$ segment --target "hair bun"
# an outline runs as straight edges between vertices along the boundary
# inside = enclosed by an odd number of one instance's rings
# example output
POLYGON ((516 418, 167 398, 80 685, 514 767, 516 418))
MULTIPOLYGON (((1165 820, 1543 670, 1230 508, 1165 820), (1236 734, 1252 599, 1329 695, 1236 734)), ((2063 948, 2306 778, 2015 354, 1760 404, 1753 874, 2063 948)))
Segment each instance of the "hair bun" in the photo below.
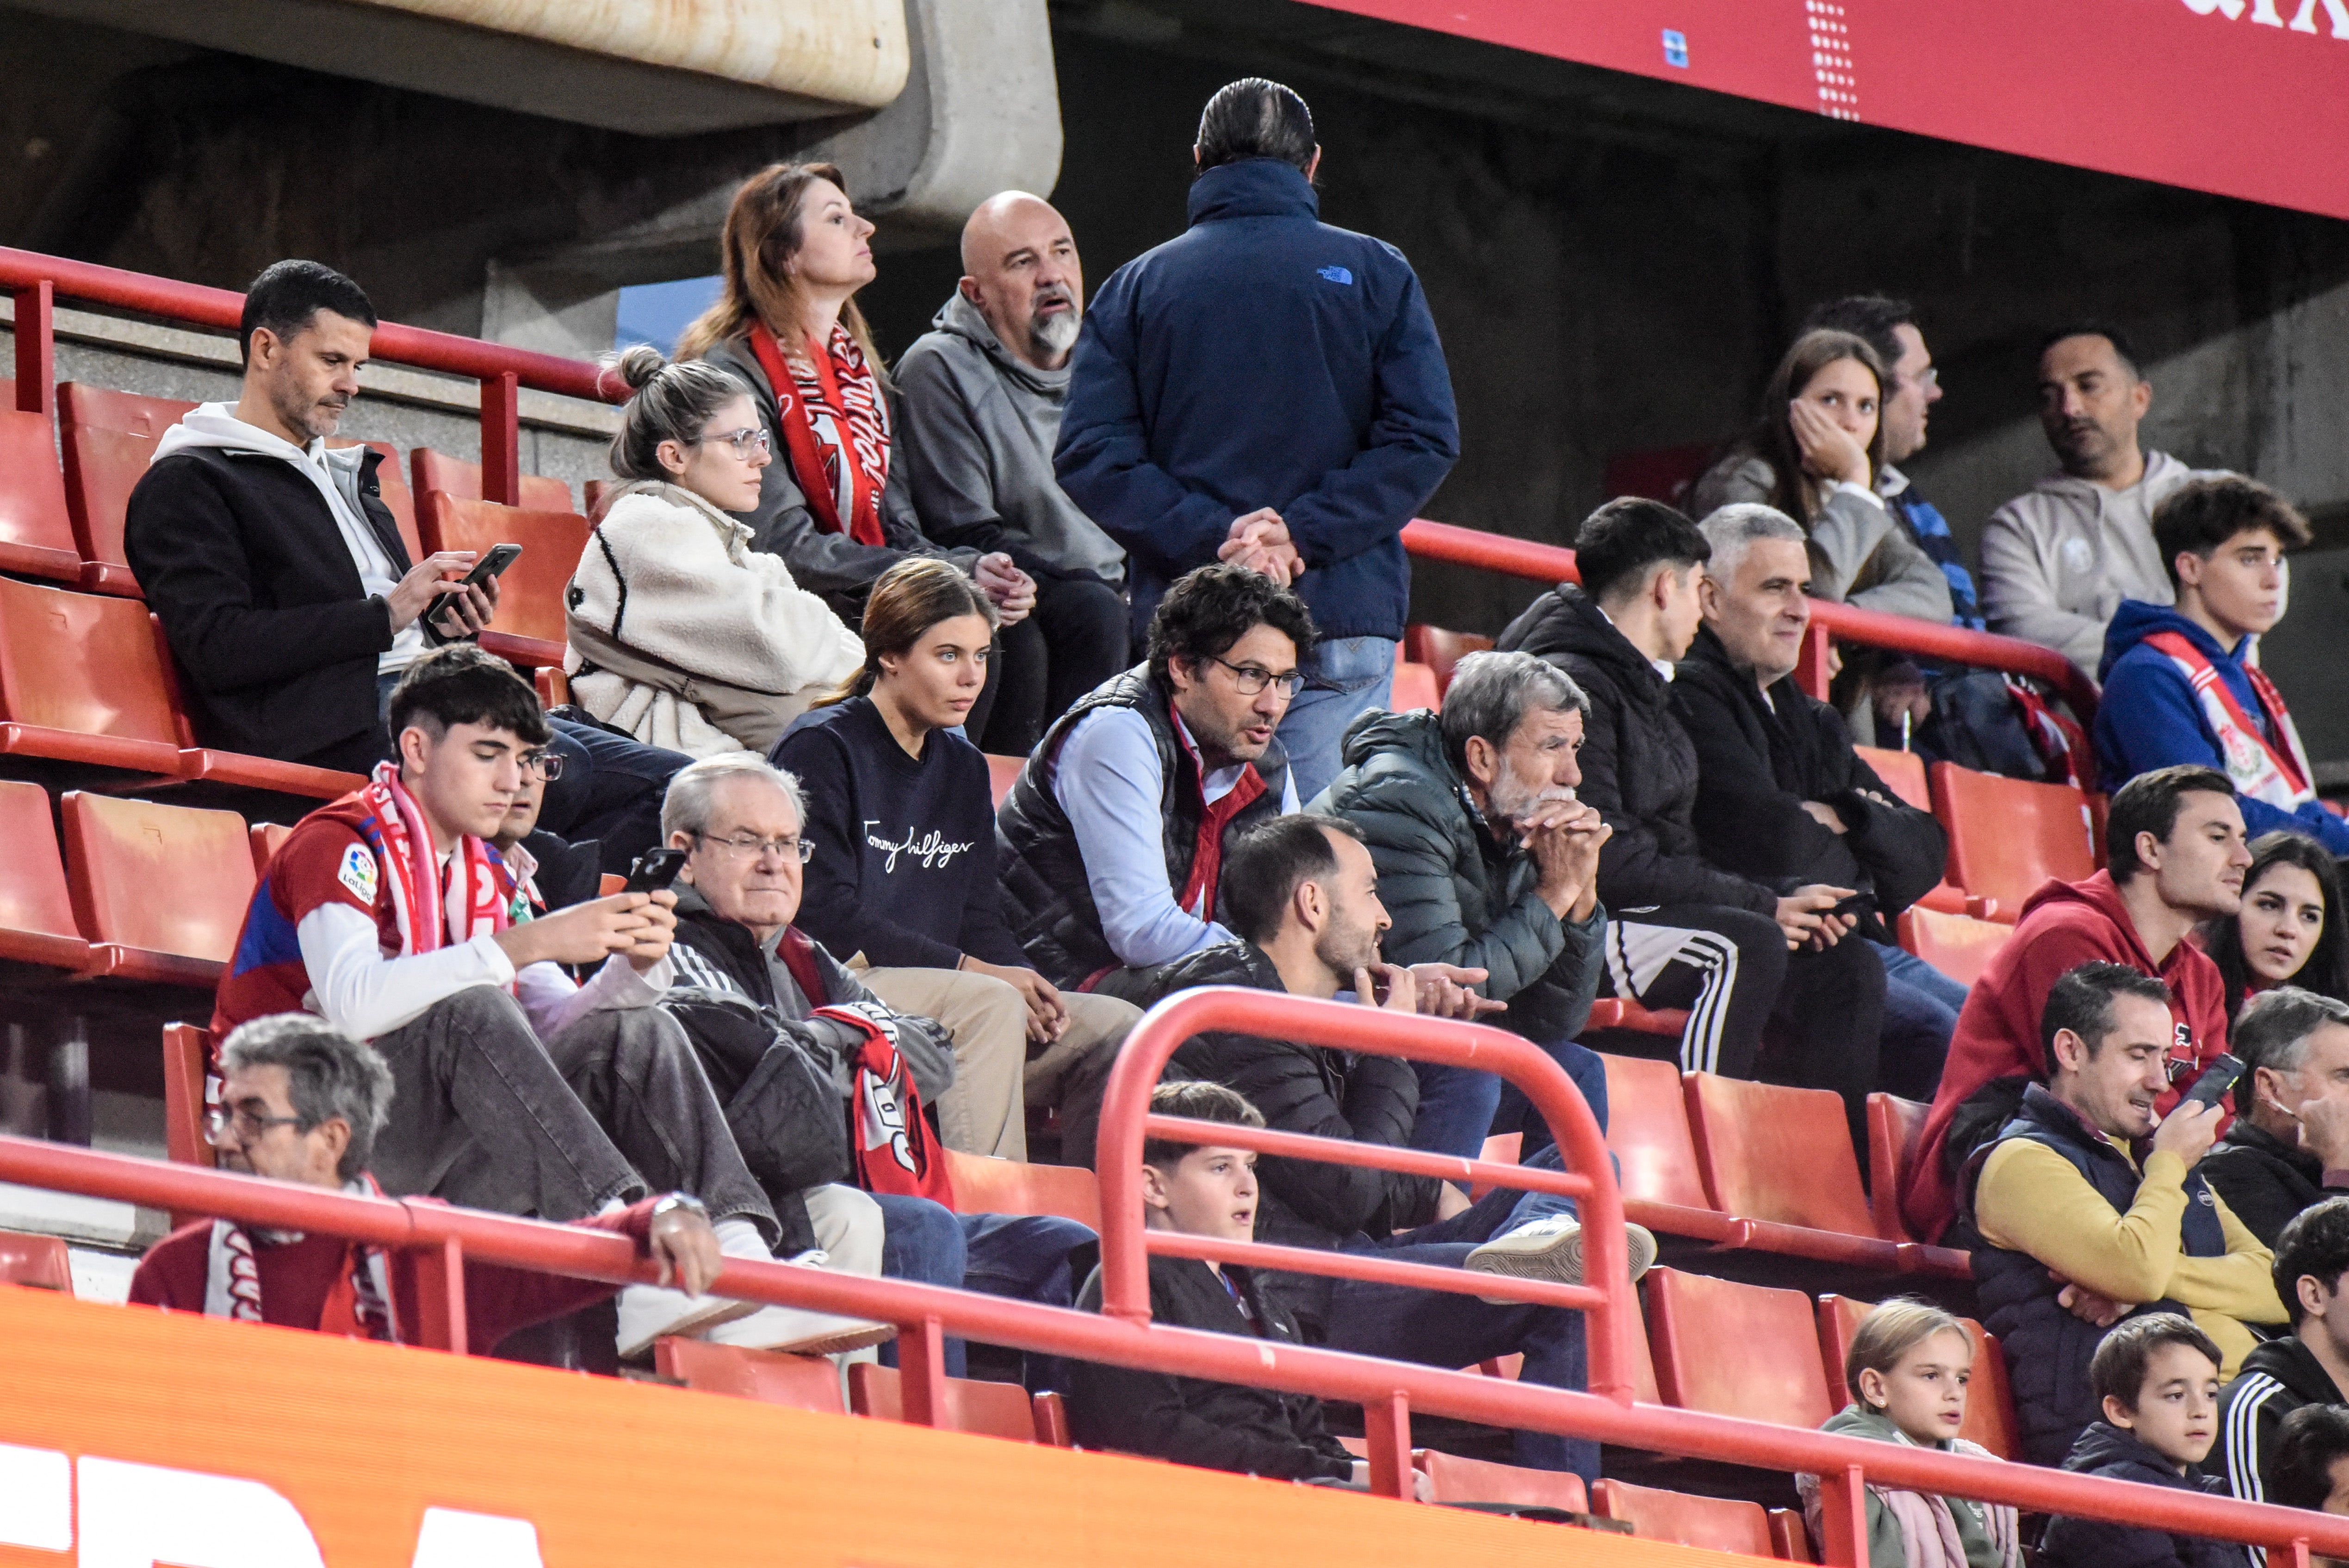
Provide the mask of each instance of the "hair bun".
POLYGON ((670 363, 657 347, 650 344, 637 344, 618 354, 616 368, 621 378, 632 390, 642 388, 670 363))

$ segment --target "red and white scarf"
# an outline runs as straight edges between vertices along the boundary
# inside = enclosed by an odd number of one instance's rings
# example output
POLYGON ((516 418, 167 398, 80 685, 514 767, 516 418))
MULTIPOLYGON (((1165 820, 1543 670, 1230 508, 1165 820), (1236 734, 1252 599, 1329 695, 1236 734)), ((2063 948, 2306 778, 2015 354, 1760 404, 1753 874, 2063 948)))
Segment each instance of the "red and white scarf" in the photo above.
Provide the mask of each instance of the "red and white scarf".
POLYGON ((2289 812, 2315 799, 2309 761, 2281 695, 2256 665, 2241 664, 2265 720, 2265 729, 2247 713, 2211 661, 2180 633, 2164 631, 2145 637, 2144 642, 2169 658, 2185 675, 2209 727, 2219 741, 2225 770, 2240 794, 2289 812))
MULTIPOLYGON (((849 1129, 858 1185, 870 1191, 928 1198, 952 1209, 955 1203, 952 1180, 937 1137, 925 1118, 919 1098, 897 1047, 895 1014, 875 1001, 856 1001, 816 1006, 815 1015, 851 1025, 865 1037, 852 1063, 849 1129)), ((810 939, 795 927, 787 927, 776 950, 809 1002, 817 1004, 827 993, 810 939)))
POLYGON ((819 527, 876 548, 885 543, 880 519, 881 498, 889 476, 891 435, 887 405, 875 376, 850 333, 835 323, 826 346, 807 340, 809 367, 804 373, 785 360, 774 334, 762 324, 751 327, 750 344, 777 397, 777 419, 793 475, 819 527))
POLYGON ((432 837, 415 799, 400 781, 396 762, 378 763, 368 784, 357 792, 357 805, 376 827, 371 840, 394 913, 403 957, 428 953, 508 928, 513 888, 501 862, 481 838, 464 834, 450 858, 445 888, 432 837), (438 911, 436 918, 419 918, 423 911, 438 911))
MULTIPOLYGON (((316 1326, 319 1332, 388 1343, 399 1343, 388 1254, 383 1248, 347 1243, 316 1326)), ((211 1229, 204 1314, 252 1323, 265 1322, 253 1234, 233 1222, 217 1219, 211 1229)), ((297 1244, 305 1239, 301 1233, 263 1231, 258 1233, 261 1246, 297 1244)), ((344 1189, 357 1195, 380 1197, 384 1194, 370 1176, 364 1173, 344 1189)))

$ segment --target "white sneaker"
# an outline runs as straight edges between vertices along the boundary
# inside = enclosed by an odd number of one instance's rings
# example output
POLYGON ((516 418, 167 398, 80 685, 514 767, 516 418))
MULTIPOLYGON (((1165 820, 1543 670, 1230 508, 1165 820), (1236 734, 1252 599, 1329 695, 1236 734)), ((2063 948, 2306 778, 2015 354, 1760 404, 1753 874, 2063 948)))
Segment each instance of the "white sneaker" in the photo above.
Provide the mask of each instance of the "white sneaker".
POLYGON ((898 1332, 895 1325, 824 1314, 807 1309, 770 1305, 746 1316, 713 1326, 697 1336, 709 1343, 807 1356, 833 1355, 863 1349, 894 1339, 898 1332))
MULTIPOLYGON (((1463 1266, 1472 1271, 1571 1285, 1584 1283, 1583 1230, 1576 1218, 1562 1215, 1531 1222, 1489 1239, 1470 1253, 1463 1266)), ((1655 1239, 1642 1225, 1625 1223, 1630 1278, 1635 1282, 1654 1264, 1659 1250, 1655 1239)), ((1515 1305, 1511 1297, 1483 1296, 1487 1303, 1515 1305)))
POLYGON ((622 1361, 634 1360, 648 1355, 656 1338, 671 1336, 700 1337, 714 1327, 755 1315, 761 1310, 761 1303, 688 1294, 667 1287, 640 1284, 623 1288, 618 1298, 617 1350, 622 1361))

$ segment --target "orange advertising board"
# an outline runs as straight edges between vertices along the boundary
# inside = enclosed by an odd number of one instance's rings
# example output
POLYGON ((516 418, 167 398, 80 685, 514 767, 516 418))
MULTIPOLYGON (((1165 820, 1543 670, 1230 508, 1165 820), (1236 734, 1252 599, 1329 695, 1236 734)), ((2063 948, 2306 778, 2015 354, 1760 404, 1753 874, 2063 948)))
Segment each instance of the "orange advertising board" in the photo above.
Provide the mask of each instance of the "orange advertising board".
POLYGON ((45 1292, 0 1286, 0 1568, 616 1568, 676 1564, 710 1568, 1180 1568, 1252 1562, 1305 1568, 1472 1563, 1482 1568, 1570 1560, 1579 1568, 1687 1568, 1727 1562, 1721 1554, 1529 1522, 859 1418, 807 1413, 713 1395, 71 1299, 45 1292))

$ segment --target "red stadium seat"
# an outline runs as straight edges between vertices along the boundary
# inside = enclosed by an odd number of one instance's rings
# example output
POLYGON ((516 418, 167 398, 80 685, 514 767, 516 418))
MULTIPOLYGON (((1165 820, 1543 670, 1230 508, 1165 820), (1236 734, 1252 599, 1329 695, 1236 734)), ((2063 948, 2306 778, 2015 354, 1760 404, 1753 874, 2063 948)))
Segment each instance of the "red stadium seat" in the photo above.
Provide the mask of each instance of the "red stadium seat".
POLYGON ((1100 1230, 1101 1208, 1097 1181, 1092 1171, 1081 1167, 1027 1163, 947 1150, 947 1167, 953 1184, 957 1212, 1060 1216, 1100 1230))
POLYGON ((1619 1190, 1627 1202, 1667 1205, 1691 1211, 1713 1211, 1714 1206, 1700 1178, 1680 1071, 1675 1063, 1602 1054, 1607 1079, 1609 1108, 1608 1144, 1618 1161, 1619 1190))
POLYGON ((1828 1404, 1812 1305, 1803 1293, 1747 1284, 1659 1267, 1650 1271, 1641 1282, 1656 1372, 1664 1403, 1679 1408, 1808 1429, 1818 1428, 1840 1406, 1828 1404))
MULTIPOLYGON (((1961 1318, 1976 1348, 1966 1417, 1959 1436, 1979 1444, 2002 1459, 2014 1459, 2019 1451, 2013 1402, 2002 1346, 1977 1320, 1961 1318)), ((1850 1400, 1843 1372, 1852 1339, 1872 1305, 1840 1295, 1824 1295, 1817 1299, 1816 1313, 1818 1337, 1829 1396, 1838 1408, 1850 1400)))
MULTIPOLYGON (((947 1378, 942 1427, 948 1430, 1004 1438, 1028 1442, 1048 1442, 1049 1419, 1040 1422, 1037 1403, 1019 1385, 968 1378, 947 1378)), ((868 1363, 853 1363, 848 1371, 849 1402, 853 1414, 889 1420, 903 1420, 899 1371, 868 1363)), ((1065 1433, 1065 1417, 1060 1418, 1061 1432, 1065 1433)))
POLYGON ((1896 921, 1896 933, 1901 947, 1951 978, 1970 986, 1977 981, 2015 930, 2012 923, 1917 906, 1902 913, 1896 921))
POLYGON ((1939 762, 1930 769, 1934 809, 1951 836, 1949 878, 1969 894, 1995 899, 1994 917, 2011 923, 2019 917, 2024 901, 2048 880, 2083 881, 2095 870, 2091 812, 2083 792, 2070 786, 2035 783, 1977 772, 1939 762))
POLYGON ((56 426, 51 415, 16 409, 14 380, 0 378, 0 571, 78 583, 82 565, 57 454, 56 426))
POLYGON ((89 946, 79 933, 58 851, 47 793, 40 785, 20 781, 0 781, 0 841, 9 845, 9 853, 0 863, 0 958, 78 972, 90 965, 89 946))
POLYGON ((1795 1510, 1772 1509, 1767 1511, 1773 1556, 1784 1561, 1808 1563, 1816 1562, 1803 1515, 1795 1510))
POLYGON ((183 1023, 169 1023, 162 1029, 167 1157, 171 1162, 209 1166, 216 1163, 212 1149, 205 1137, 204 1123, 212 1040, 208 1028, 183 1023))
POLYGON ((600 522, 604 510, 607 504, 607 496, 617 490, 618 482, 590 479, 583 481, 582 497, 585 514, 592 523, 600 522))
POLYGON ((69 1295, 73 1293, 68 1247, 64 1240, 54 1236, 0 1232, 0 1284, 47 1289, 69 1295))
POLYGON ((1682 492, 1706 471, 1722 449, 1718 441, 1616 453, 1608 459, 1603 476, 1604 492, 1610 497, 1637 496, 1677 505, 1682 492))
POLYGON ((1770 1522, 1764 1508, 1755 1502, 1705 1497, 1638 1486, 1604 1478, 1591 1486, 1592 1511, 1597 1516, 1629 1523, 1637 1537, 1765 1558, 1774 1556, 1770 1522))
POLYGON ((256 876, 265 875, 270 860, 291 834, 292 827, 286 824, 257 822, 251 825, 249 834, 256 876))
POLYGON ((140 594, 122 548, 124 525, 129 494, 144 473, 161 434, 197 405, 191 402, 146 397, 70 383, 58 384, 61 442, 68 512, 82 562, 80 586, 93 592, 134 597, 140 594))
POLYGON ((1798 1088, 1692 1073, 1683 1077, 1689 1119, 1700 1168, 1717 1208, 1729 1214, 1857 1236, 1875 1235, 1840 1097, 1828 1091, 1798 1088))
MULTIPOLYGON (((436 491, 459 499, 477 501, 483 499, 481 466, 443 454, 423 446, 410 449, 410 468, 414 492, 419 500, 436 491)), ((562 480, 545 476, 522 474, 520 500, 524 509, 569 512, 575 511, 569 485, 562 480)), ((445 548, 469 548, 460 544, 445 548)))
POLYGON ((1870 1206, 1876 1220, 1876 1233, 1883 1239, 1899 1243, 1913 1240, 1899 1208, 1898 1194, 1903 1183, 1899 1179, 1920 1136, 1930 1106, 1879 1091, 1869 1095, 1867 1109, 1871 1171, 1877 1173, 1870 1206))
POLYGON ((526 666, 561 666, 567 639, 564 593, 589 536, 585 519, 567 511, 525 510, 429 491, 422 496, 421 529, 427 551, 460 550, 483 553, 499 542, 521 544, 523 552, 500 580, 501 595, 493 627, 480 638, 483 649, 526 666))
POLYGON ((391 512, 412 564, 423 556, 415 497, 404 476, 397 448, 385 441, 362 442, 347 438, 330 438, 326 445, 335 448, 366 445, 372 448, 384 458, 376 469, 380 498, 391 512))
POLYGON ((1065 1401, 1060 1393, 1047 1390, 1033 1395, 1032 1405, 1037 1441, 1044 1446, 1067 1449, 1075 1447, 1070 1430, 1065 1401))
POLYGON ((1676 1039, 1684 1033, 1689 1015, 1685 1009, 1648 1009, 1633 999, 1602 997, 1594 1001, 1586 1026, 1586 1031, 1620 1030, 1676 1039))
POLYGON ((1397 658, 1388 707, 1391 712, 1401 713, 1424 709, 1441 709, 1442 689, 1432 669, 1427 665, 1397 658))
POLYGON ((1925 759, 1916 753, 1866 746, 1854 746, 1854 751, 1902 802, 1929 813, 1933 808, 1925 759))
POLYGON ((1469 653, 1492 649, 1495 639, 1423 624, 1407 625, 1402 647, 1404 658, 1431 667, 1439 691, 1447 690, 1459 660, 1469 653))
POLYGON ((61 799, 69 892, 82 932, 91 941, 93 974, 208 988, 216 985, 232 953, 256 880, 245 823, 233 812, 195 810, 75 791, 61 799))
POLYGON ((533 684, 543 707, 551 708, 570 704, 571 695, 567 676, 559 666, 544 665, 533 670, 533 684))
POLYGON ((182 774, 183 731, 175 713, 150 618, 142 603, 0 579, 0 752, 85 763, 169 777, 182 774))
POLYGON ((1413 1451, 1413 1467, 1429 1479, 1432 1501, 1438 1503, 1497 1503, 1547 1507, 1578 1513, 1590 1511, 1588 1495, 1580 1477, 1568 1472, 1538 1470, 1461 1457, 1423 1448, 1413 1451))
POLYGON ((655 1366, 659 1376, 698 1390, 730 1395, 814 1412, 842 1415, 846 1413, 839 1369, 828 1357, 800 1356, 724 1346, 689 1338, 667 1336, 655 1341, 655 1366))
POLYGON ((994 805, 999 810, 1026 764, 1026 758, 987 754, 994 805))

